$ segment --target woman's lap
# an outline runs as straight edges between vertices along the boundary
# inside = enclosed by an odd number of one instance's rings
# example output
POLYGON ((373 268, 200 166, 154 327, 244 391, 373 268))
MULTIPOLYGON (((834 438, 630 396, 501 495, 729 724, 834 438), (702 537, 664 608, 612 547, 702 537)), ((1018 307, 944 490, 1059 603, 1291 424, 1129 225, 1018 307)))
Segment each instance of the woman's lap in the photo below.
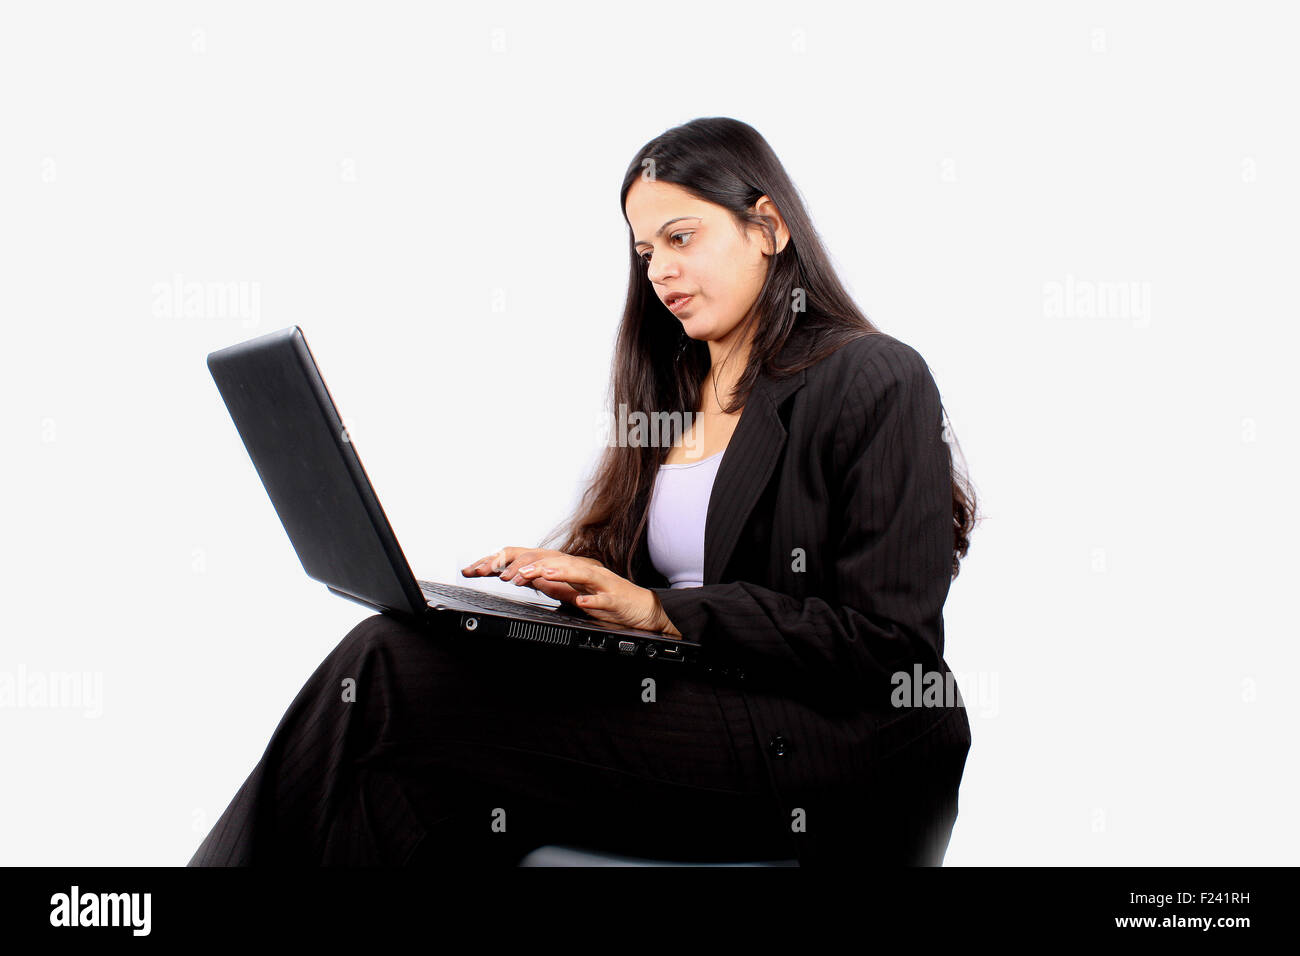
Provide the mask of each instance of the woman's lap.
POLYGON ((464 636, 416 629, 378 614, 359 623, 324 660, 291 705, 260 762, 191 863, 233 863, 298 859, 308 862, 434 863, 454 857, 466 862, 508 863, 540 843, 581 842, 619 851, 684 856, 790 854, 738 692, 703 675, 639 667, 621 659, 589 658, 547 647, 501 642, 475 644, 464 636))
POLYGON ((444 828, 455 835, 478 826, 494 836, 520 830, 547 842, 587 839, 611 849, 689 852, 696 843, 703 852, 740 852, 756 825, 781 819, 763 781, 761 760, 739 720, 740 697, 697 674, 638 668, 623 660, 581 656, 549 647, 501 642, 476 645, 469 639, 419 631, 378 616, 362 623, 355 640, 369 648, 375 671, 369 682, 383 689, 369 724, 379 729, 373 748, 360 761, 399 774, 418 815, 457 812, 460 825, 444 828))
POLYGON ((662 782, 709 789, 744 791, 756 789, 755 760, 743 762, 730 745, 732 727, 723 714, 720 696, 731 692, 697 673, 673 673, 673 665, 639 668, 627 661, 521 643, 494 642, 476 646, 467 639, 418 631, 386 618, 374 617, 362 623, 348 638, 370 647, 359 659, 371 661, 381 690, 370 718, 381 744, 457 747, 470 746, 533 753, 662 782))

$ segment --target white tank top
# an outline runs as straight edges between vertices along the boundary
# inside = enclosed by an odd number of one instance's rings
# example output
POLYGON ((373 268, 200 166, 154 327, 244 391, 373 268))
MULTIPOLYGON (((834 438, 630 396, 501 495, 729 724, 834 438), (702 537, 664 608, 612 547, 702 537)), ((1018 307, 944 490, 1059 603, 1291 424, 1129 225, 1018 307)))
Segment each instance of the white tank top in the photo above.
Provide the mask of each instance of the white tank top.
POLYGON ((704 536, 708 504, 717 470, 725 453, 724 451, 695 462, 660 465, 650 503, 648 521, 648 546, 651 562, 672 588, 699 587, 703 584, 704 536))

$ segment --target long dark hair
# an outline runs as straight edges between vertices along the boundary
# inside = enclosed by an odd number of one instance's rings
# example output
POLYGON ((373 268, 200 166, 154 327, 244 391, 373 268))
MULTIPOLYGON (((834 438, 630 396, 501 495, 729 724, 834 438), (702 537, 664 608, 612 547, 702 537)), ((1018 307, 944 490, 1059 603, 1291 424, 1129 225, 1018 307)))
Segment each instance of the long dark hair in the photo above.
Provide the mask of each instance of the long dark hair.
MULTIPOLYGON (((783 249, 770 256, 767 276, 738 340, 753 334, 747 362, 726 412, 742 409, 762 368, 776 379, 808 367, 859 336, 879 331, 852 301, 837 276, 792 181, 766 140, 753 127, 729 117, 698 118, 660 134, 642 147, 626 169, 619 201, 626 222, 626 198, 633 183, 642 178, 678 185, 702 199, 729 210, 739 227, 760 226, 775 251, 776 239, 772 221, 751 211, 760 196, 769 196, 787 225, 790 239, 783 249), (777 368, 774 360, 792 334, 809 335, 810 346, 793 367, 777 368), (791 306, 794 290, 803 290, 800 312, 791 306)), ((696 413, 711 361, 707 342, 690 339, 656 294, 633 244, 629 221, 629 285, 612 364, 611 409, 696 413)), ((606 447, 575 514, 544 540, 566 535, 558 551, 594 559, 631 580, 633 557, 645 526, 655 475, 668 450, 663 444, 624 447, 617 443, 606 447)), ((953 544, 952 578, 957 576, 975 521, 975 497, 971 484, 952 462, 953 544)))

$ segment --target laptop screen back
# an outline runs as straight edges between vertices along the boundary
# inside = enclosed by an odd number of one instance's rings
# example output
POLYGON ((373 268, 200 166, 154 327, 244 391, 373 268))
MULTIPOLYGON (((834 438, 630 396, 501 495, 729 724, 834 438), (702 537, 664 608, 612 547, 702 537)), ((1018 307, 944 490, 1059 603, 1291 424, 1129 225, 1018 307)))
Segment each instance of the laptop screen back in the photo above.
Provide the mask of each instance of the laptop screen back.
POLYGON ((376 608, 413 616, 425 610, 424 599, 321 377, 299 327, 295 326, 211 353, 206 361, 228 410, 306 573, 312 578, 376 608))

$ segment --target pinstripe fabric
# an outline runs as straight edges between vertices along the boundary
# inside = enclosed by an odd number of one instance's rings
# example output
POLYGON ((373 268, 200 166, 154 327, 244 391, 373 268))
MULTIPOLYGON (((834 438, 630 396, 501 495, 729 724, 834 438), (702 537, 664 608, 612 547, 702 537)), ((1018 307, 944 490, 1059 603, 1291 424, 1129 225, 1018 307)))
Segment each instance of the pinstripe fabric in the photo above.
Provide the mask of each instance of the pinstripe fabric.
POLYGON ((790 858, 793 848, 770 794, 749 726, 738 736, 732 728, 747 719, 738 692, 698 674, 647 671, 629 661, 578 658, 559 668, 554 650, 530 645, 476 644, 452 631, 427 632, 378 614, 359 623, 317 668, 283 717, 260 761, 191 859, 190 865, 316 864, 321 865, 511 865, 540 844, 559 843, 600 847, 623 853, 689 860, 790 858), (656 701, 643 701, 643 678, 656 677, 656 701), (355 701, 343 699, 346 679, 355 680, 355 701), (496 810, 504 810, 505 832, 492 829, 496 810))
POLYGON ((942 609, 949 583, 952 532, 948 449, 940 437, 939 393, 920 354, 888 335, 872 333, 783 382, 760 376, 720 464, 706 519, 704 586, 671 590, 650 564, 644 535, 633 562, 634 580, 656 590, 677 629, 743 674, 726 680, 706 674, 660 674, 655 704, 641 701, 642 672, 628 662, 584 658, 558 669, 552 648, 469 643, 450 632, 420 632, 381 615, 360 622, 319 666, 286 712, 261 759, 191 860, 190 865, 431 863, 510 864, 543 842, 585 845, 644 857, 755 859, 797 856, 802 864, 939 864, 957 814, 957 793, 971 739, 965 708, 891 707, 891 673, 917 665, 944 674, 942 609), (491 829, 493 810, 505 810, 506 832, 491 829), (355 679, 356 701, 343 700, 344 679, 355 679))
MULTIPOLYGON (((786 818, 806 822, 795 834, 801 863, 873 859, 938 864, 942 859, 957 812, 957 791, 972 738, 964 706, 891 706, 891 674, 915 668, 947 678, 942 610, 951 580, 952 516, 949 446, 943 441, 939 392, 921 355, 887 333, 862 336, 799 374, 780 380, 759 378, 719 467, 706 520, 704 585, 672 590, 651 565, 643 539, 632 567, 635 580, 657 592, 670 619, 685 638, 699 641, 712 658, 742 671, 740 683, 774 793, 786 818)), ((782 365, 803 345, 792 341, 782 365)))

